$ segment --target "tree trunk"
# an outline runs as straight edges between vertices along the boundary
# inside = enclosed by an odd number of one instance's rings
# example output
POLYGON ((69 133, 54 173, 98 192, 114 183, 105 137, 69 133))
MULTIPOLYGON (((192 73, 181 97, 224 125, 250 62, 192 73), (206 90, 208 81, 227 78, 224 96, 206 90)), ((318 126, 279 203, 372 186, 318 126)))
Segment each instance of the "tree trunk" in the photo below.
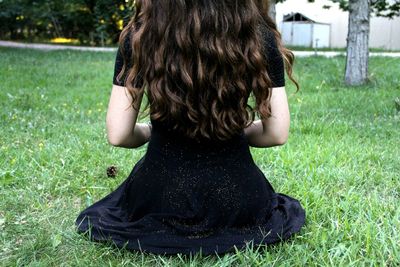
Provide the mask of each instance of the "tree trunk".
POLYGON ((274 22, 276 23, 276 0, 269 0, 269 12, 268 10, 269 15, 274 22))
POLYGON ((368 80, 368 69, 369 47, 370 19, 370 0, 349 0, 349 24, 347 42, 347 52, 345 76, 345 83, 348 85, 360 85, 365 84, 368 80))

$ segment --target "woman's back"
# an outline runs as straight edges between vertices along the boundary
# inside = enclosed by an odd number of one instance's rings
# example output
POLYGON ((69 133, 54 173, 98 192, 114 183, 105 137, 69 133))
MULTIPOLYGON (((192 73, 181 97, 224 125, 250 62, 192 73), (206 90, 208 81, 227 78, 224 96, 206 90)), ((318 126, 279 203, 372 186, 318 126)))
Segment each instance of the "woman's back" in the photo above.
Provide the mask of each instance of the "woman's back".
POLYGON ((116 84, 126 86, 134 99, 145 92, 150 104, 150 115, 152 119, 168 121, 191 137, 202 137, 224 140, 241 131, 249 125, 256 112, 266 118, 271 114, 270 105, 271 87, 284 86, 284 71, 283 60, 275 39, 275 34, 262 17, 254 1, 213 0, 177 1, 158 1, 156 6, 150 1, 140 1, 136 15, 122 32, 120 40, 122 44, 116 74, 119 79, 116 84), (254 103, 250 106, 247 101, 250 95, 254 95, 254 103))
MULTIPOLYGON (((274 243, 290 237, 293 233, 298 232, 305 222, 305 213, 298 201, 286 195, 276 193, 262 172, 254 163, 249 148, 256 139, 254 134, 259 130, 249 130, 245 126, 248 118, 239 107, 246 106, 249 90, 244 88, 245 94, 239 94, 238 99, 232 98, 238 88, 226 87, 229 93, 218 95, 219 89, 211 82, 206 87, 179 88, 199 93, 197 100, 202 102, 202 97, 213 97, 207 93, 201 94, 199 90, 216 90, 214 97, 222 99, 202 105, 196 105, 196 95, 184 93, 177 95, 177 88, 169 88, 166 83, 171 77, 166 78, 159 84, 150 79, 154 73, 148 67, 148 72, 142 70, 125 68, 123 58, 141 60, 129 48, 135 47, 135 37, 131 36, 125 44, 127 49, 118 51, 115 68, 113 95, 115 90, 123 90, 127 87, 131 89, 133 103, 140 103, 139 91, 143 93, 146 86, 149 94, 152 128, 146 153, 134 167, 129 176, 117 189, 80 213, 76 221, 79 232, 90 232, 91 239, 95 241, 112 240, 117 246, 160 254, 192 253, 201 252, 205 255, 232 251, 245 246, 246 242, 253 241, 254 245, 274 243), (237 101, 242 103, 233 111, 237 101), (118 74, 123 77, 128 79, 117 79, 118 74), (212 110, 202 111, 206 106, 212 110), (183 99, 185 104, 177 104, 183 99)), ((280 91, 284 90, 284 72, 283 60, 271 33, 266 32, 263 36, 265 46, 263 50, 268 61, 268 68, 269 83, 280 91)), ((121 116, 132 116, 135 125, 137 113, 134 108, 127 113, 109 115, 115 125, 121 124, 121 116)), ((241 81, 250 84, 259 80, 250 77, 236 77, 236 81, 241 81)), ((112 95, 109 110, 119 102, 115 99, 123 97, 123 93, 117 97, 112 95)), ((268 121, 256 123, 255 129, 268 121)), ((259 90, 258 85, 253 84, 252 89, 259 90)), ((199 79, 192 73, 192 81, 199 79)), ((225 80, 229 75, 227 76, 215 76, 225 80)), ((263 97, 266 93, 260 93, 257 97, 263 97)), ((259 106, 266 104, 257 100, 259 106)), ((217 6, 217 1, 209 1, 217 6)), ((143 5, 152 1, 143 1, 143 5)), ((208 1, 192 1, 198 3, 208 1)), ((227 3, 236 1, 220 1, 227 3)))

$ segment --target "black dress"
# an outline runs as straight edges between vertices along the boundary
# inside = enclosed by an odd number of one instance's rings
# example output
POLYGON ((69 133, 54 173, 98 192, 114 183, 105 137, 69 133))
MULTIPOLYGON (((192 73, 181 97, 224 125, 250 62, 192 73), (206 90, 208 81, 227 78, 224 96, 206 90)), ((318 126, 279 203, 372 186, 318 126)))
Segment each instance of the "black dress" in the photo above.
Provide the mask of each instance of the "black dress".
MULTIPOLYGON (((165 124, 152 120, 153 127, 146 153, 136 164, 127 179, 120 184, 114 191, 81 212, 76 220, 77 231, 88 234, 91 240, 99 242, 110 241, 119 247, 158 254, 187 254, 200 252, 204 255, 221 254, 243 248, 247 244, 254 245, 275 243, 288 238, 301 229, 305 222, 305 213, 298 200, 284 194, 276 193, 262 172, 255 164, 250 153, 248 142, 243 133, 223 142, 219 141, 196 142, 173 131, 165 124)), ((284 74, 282 58, 278 52, 274 40, 266 35, 267 41, 266 51, 269 62, 269 72, 275 86, 284 86, 284 74)), ((121 69, 122 59, 118 52, 115 67, 114 84, 121 85, 115 78, 121 69)))

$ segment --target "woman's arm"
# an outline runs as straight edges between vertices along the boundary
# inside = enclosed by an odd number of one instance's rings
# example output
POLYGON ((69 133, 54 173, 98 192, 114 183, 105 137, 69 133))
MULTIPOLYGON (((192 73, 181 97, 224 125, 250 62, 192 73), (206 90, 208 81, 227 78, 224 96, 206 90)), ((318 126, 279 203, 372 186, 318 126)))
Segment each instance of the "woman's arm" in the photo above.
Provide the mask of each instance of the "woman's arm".
POLYGON ((106 122, 107 134, 108 142, 112 145, 117 147, 132 148, 136 148, 141 146, 148 142, 150 138, 151 132, 149 125, 144 123, 136 123, 138 115, 138 111, 140 107, 143 96, 142 93, 133 104, 136 108, 136 111, 132 106, 132 98, 126 87, 120 86, 114 84, 113 86, 108 108, 106 122))
POLYGON ((260 120, 254 121, 252 125, 251 125, 245 129, 245 134, 247 137, 250 146, 257 147, 270 147, 277 146, 285 144, 288 138, 289 133, 290 121, 290 116, 287 97, 285 87, 276 87, 272 88, 271 105, 271 117, 265 120, 260 120))

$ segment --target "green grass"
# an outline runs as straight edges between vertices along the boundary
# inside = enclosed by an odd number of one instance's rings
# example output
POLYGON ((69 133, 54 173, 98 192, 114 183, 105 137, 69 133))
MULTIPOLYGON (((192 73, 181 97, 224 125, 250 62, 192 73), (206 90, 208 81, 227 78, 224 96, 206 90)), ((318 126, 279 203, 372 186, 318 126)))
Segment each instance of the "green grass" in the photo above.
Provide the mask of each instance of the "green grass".
MULTIPOLYGON (((342 47, 327 47, 321 48, 323 47, 319 48, 318 47, 317 51, 333 51, 346 52, 346 48, 342 47)), ((287 46, 290 50, 301 51, 315 51, 315 48, 302 46, 287 46)), ((372 52, 399 52, 400 50, 398 49, 394 49, 376 48, 369 48, 369 51, 372 52)))
POLYGON ((400 96, 400 59, 374 58, 370 60, 371 81, 369 85, 357 88, 347 88, 343 84, 344 57, 329 58, 317 57, 297 59, 296 74, 302 86, 300 93, 294 94, 293 86, 288 84, 288 90, 292 121, 290 138, 285 146, 269 149, 251 149, 255 160, 276 190, 299 199, 307 212, 307 222, 301 232, 286 242, 254 251, 249 250, 223 256, 163 257, 130 252, 90 241, 75 232, 74 220, 81 210, 112 191, 125 179, 136 162, 144 155, 146 147, 136 150, 127 150, 110 147, 107 143, 105 132, 105 117, 111 85, 114 53, 64 52, 44 52, 0 48, 0 98, 2 108, 0 114, 0 266, 7 266, 225 266, 398 266, 400 262, 400 148, 400 111, 396 110, 395 99, 400 96), (106 167, 113 164, 121 169, 116 179, 106 178, 106 167))

